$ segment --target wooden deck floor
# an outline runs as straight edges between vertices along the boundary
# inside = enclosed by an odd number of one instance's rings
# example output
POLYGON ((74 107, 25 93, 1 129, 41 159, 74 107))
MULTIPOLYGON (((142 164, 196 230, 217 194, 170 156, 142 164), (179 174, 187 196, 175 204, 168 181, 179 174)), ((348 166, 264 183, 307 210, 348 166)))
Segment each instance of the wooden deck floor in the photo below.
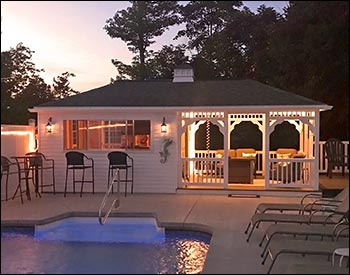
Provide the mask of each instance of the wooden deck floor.
POLYGON ((328 176, 324 174, 320 174, 320 189, 325 190, 330 190, 328 189, 335 190, 333 189, 337 190, 344 189, 348 184, 349 186, 349 173, 346 173, 343 177, 340 172, 336 174, 333 174, 333 176, 331 179, 327 177, 328 176))
MULTIPOLYGON (((233 184, 229 184, 228 189, 225 189, 221 186, 214 187, 196 186, 189 186, 186 188, 177 188, 178 192, 185 193, 193 191, 204 192, 210 190, 214 192, 216 191, 220 193, 230 193, 231 191, 239 193, 240 192, 245 192, 243 193, 252 192, 261 194, 268 193, 272 193, 289 192, 293 189, 293 192, 299 192, 300 194, 312 191, 312 190, 305 189, 301 190, 297 189, 289 188, 278 188, 278 187, 268 190, 265 189, 264 184, 264 179, 254 179, 253 184, 239 184, 237 183, 233 184)), ((347 173, 343 176, 337 173, 333 175, 332 179, 328 178, 326 174, 320 174, 320 180, 319 191, 323 193, 324 196, 331 197, 337 194, 349 184, 349 174, 347 173)))

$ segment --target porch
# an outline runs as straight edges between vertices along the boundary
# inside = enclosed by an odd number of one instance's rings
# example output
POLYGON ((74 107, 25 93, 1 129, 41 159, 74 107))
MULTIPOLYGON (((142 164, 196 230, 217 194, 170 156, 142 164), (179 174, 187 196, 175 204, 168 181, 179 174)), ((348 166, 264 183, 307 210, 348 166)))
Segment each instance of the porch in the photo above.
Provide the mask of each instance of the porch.
MULTIPOLYGON (((193 169, 191 177, 182 177, 182 187, 177 188, 177 193, 184 194, 217 194, 224 194, 241 196, 301 196, 306 193, 312 191, 322 192, 324 196, 333 196, 342 189, 349 183, 349 169, 345 167, 345 177, 341 173, 341 167, 336 167, 333 171, 334 178, 327 177, 327 171, 328 163, 325 157, 324 148, 325 141, 319 141, 319 150, 319 189, 315 190, 307 185, 310 180, 308 164, 308 160, 302 159, 288 159, 288 162, 294 163, 298 163, 299 167, 303 173, 301 182, 298 185, 294 182, 284 183, 277 185, 272 185, 270 189, 266 189, 265 184, 265 180, 262 169, 263 151, 256 151, 255 168, 255 174, 251 183, 229 183, 224 187, 224 179, 223 174, 212 172, 207 172, 208 167, 214 168, 213 171, 221 171, 218 167, 222 166, 222 157, 219 161, 216 157, 216 150, 204 151, 206 150, 195 150, 196 158, 190 158, 184 159, 185 163, 192 163, 190 167, 196 167, 199 169, 193 169)), ((269 151, 272 162, 278 162, 285 163, 286 159, 280 160, 276 159, 276 151, 269 151)), ((347 154, 349 149, 349 141, 342 141, 345 145, 344 154, 347 154)), ((282 178, 288 176, 281 174, 282 178)))
MULTIPOLYGON (((181 158, 178 190, 225 190, 229 192, 233 190, 272 190, 319 191, 319 173, 327 171, 327 161, 325 157, 324 142, 318 142, 318 132, 319 113, 312 111, 294 111, 272 112, 236 113, 224 112, 181 112, 181 125, 179 129, 179 134, 181 158), (293 146, 285 145, 279 147, 273 144, 271 136, 275 134, 275 128, 283 123, 291 127, 292 133, 296 138, 296 142, 293 146), (243 146, 233 134, 243 123, 250 123, 259 141, 253 145, 248 142, 243 146)), ((345 142, 344 155, 348 155, 348 142, 345 142)), ((241 134, 241 140, 249 137, 241 134)), ((337 168, 335 172, 339 172, 337 168)))

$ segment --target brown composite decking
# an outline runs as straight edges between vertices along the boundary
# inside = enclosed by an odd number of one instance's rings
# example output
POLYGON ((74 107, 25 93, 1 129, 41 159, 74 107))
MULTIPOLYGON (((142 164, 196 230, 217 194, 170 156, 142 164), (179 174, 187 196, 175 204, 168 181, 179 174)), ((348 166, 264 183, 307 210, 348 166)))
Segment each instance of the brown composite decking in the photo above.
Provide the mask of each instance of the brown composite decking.
MULTIPOLYGON (((228 187, 229 188, 225 189, 221 186, 200 186, 190 185, 186 187, 182 188, 178 188, 177 192, 183 194, 233 194, 242 195, 240 194, 267 196, 271 195, 272 196, 280 196, 293 195, 292 191, 297 196, 301 196, 309 192, 318 192, 313 190, 310 188, 289 188, 275 187, 268 190, 265 189, 263 179, 259 178, 254 179, 253 184, 241 183, 229 183, 228 187)), ((326 174, 320 174, 320 181, 318 193, 323 193, 324 196, 335 196, 340 190, 344 189, 347 184, 349 184, 349 174, 345 174, 345 176, 343 176, 339 173, 333 175, 333 179, 328 178, 326 174)))

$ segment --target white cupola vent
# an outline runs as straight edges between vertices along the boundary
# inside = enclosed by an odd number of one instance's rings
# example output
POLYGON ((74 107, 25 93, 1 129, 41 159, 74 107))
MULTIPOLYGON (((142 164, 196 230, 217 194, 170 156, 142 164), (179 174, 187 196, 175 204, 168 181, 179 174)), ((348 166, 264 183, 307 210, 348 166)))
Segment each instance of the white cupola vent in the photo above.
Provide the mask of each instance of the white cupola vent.
POLYGON ((194 82, 194 78, 193 69, 189 64, 184 63, 176 67, 174 70, 173 82, 194 82))

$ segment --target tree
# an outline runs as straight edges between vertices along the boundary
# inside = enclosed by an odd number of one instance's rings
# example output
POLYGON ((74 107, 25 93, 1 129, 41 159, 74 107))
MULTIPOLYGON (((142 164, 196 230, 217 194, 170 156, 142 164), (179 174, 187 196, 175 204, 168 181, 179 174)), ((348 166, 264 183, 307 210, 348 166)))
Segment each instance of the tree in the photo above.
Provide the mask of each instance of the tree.
POLYGON ((276 75, 275 86, 279 87, 327 104, 333 106, 333 110, 321 113, 321 129, 320 138, 324 140, 333 137, 349 141, 349 2, 345 1, 320 2, 316 1, 291 1, 285 15, 285 21, 280 26, 273 46, 276 50, 275 60, 280 59, 280 73, 276 75))
POLYGON ((161 50, 153 53, 148 63, 150 68, 152 68, 154 74, 154 78, 161 79, 172 79, 174 69, 177 65, 188 62, 188 58, 185 54, 186 46, 182 44, 175 46, 171 45, 167 46, 163 46, 161 50))
POLYGON ((19 43, 15 48, 11 48, 8 52, 2 52, 2 65, 1 67, 4 72, 5 76, 2 75, 2 84, 6 83, 8 87, 7 91, 10 95, 15 97, 17 94, 21 92, 23 88, 29 84, 30 79, 34 78, 39 77, 39 73, 43 71, 43 69, 37 69, 31 59, 34 52, 29 49, 29 48, 24 46, 23 43, 19 43))
POLYGON ((9 113, 11 108, 14 104, 12 96, 10 87, 11 85, 10 81, 11 71, 11 66, 12 64, 10 52, 1 52, 1 122, 3 123, 7 123, 7 122, 10 117, 9 113))
POLYGON ((199 53, 204 46, 205 42, 216 33, 222 31, 225 27, 227 20, 231 13, 239 11, 235 8, 242 6, 242 1, 189 1, 186 6, 181 7, 182 22, 186 24, 186 29, 179 31, 176 37, 187 36, 189 39, 189 49, 196 49, 199 53))
POLYGON ((62 72, 61 76, 57 76, 56 78, 53 78, 53 95, 55 99, 62 99, 66 97, 74 95, 79 93, 80 92, 76 91, 70 87, 70 83, 68 79, 70 77, 75 77, 75 74, 67 72, 63 73, 62 72))
POLYGON ((24 87, 20 93, 18 93, 14 99, 14 105, 11 112, 11 124, 27 124, 29 119, 37 119, 36 115, 35 113, 31 113, 27 110, 36 105, 53 100, 53 96, 49 85, 47 85, 41 77, 36 77, 30 79, 28 84, 24 87))
POLYGON ((148 51, 144 66, 142 66, 137 56, 133 58, 131 65, 127 65, 123 63, 116 59, 113 59, 112 62, 117 68, 118 72, 116 79, 111 79, 112 83, 118 80, 124 80, 129 79, 136 80, 140 79, 141 74, 143 76, 142 80, 159 79, 172 79, 174 67, 180 64, 188 61, 188 57, 185 55, 186 45, 178 45, 176 46, 170 45, 168 46, 163 46, 161 50, 157 51, 148 51))
POLYGON ((178 32, 177 38, 183 36, 187 36, 189 40, 188 49, 194 49, 197 53, 193 61, 196 77, 198 79, 221 79, 240 78, 246 75, 246 58, 244 55, 244 36, 249 36, 249 29, 247 33, 247 21, 254 15, 246 10, 241 11, 237 9, 242 6, 242 1, 190 1, 182 9, 183 22, 186 22, 186 29, 178 32))
MULTIPOLYGON (((163 34, 166 29, 175 24, 179 23, 179 18, 177 13, 179 8, 177 1, 130 1, 133 5, 125 10, 118 11, 113 17, 107 20, 104 29, 111 38, 119 38, 126 42, 130 51, 138 55, 140 75, 136 78, 145 79, 147 73, 144 67, 146 62, 147 48, 154 42, 153 38, 157 37, 163 34)), ((121 64, 119 60, 114 60, 113 64, 121 64)))
POLYGON ((32 56, 34 52, 24 45, 20 43, 14 48, 10 48, 10 51, 1 52, 1 124, 27 124, 30 117, 36 119, 36 114, 32 113, 29 113, 28 108, 59 98, 62 98, 74 92, 69 86, 69 82, 67 78, 74 75, 67 72, 58 77, 54 85, 54 90, 51 90, 50 84, 48 86, 40 75, 43 69, 37 69, 35 65, 32 61, 32 56))
POLYGON ((275 11, 273 8, 268 8, 264 5, 261 5, 257 10, 257 14, 250 19, 251 23, 249 31, 249 37, 246 41, 246 46, 247 66, 249 67, 249 71, 247 71, 247 75, 250 78, 255 79, 263 83, 269 84, 271 85, 275 79, 275 76, 280 74, 279 67, 283 67, 283 59, 279 50, 280 46, 279 39, 279 35, 276 35, 281 25, 285 22, 283 16, 275 11))
POLYGON ((41 103, 52 99, 50 88, 50 86, 45 84, 44 80, 40 77, 39 73, 43 71, 42 69, 37 69, 31 60, 33 52, 28 47, 24 47, 23 43, 19 43, 15 48, 10 48, 9 51, 1 53, 1 66, 2 70, 1 81, 1 123, 28 124, 28 119, 33 116, 26 110, 38 103, 41 103))

